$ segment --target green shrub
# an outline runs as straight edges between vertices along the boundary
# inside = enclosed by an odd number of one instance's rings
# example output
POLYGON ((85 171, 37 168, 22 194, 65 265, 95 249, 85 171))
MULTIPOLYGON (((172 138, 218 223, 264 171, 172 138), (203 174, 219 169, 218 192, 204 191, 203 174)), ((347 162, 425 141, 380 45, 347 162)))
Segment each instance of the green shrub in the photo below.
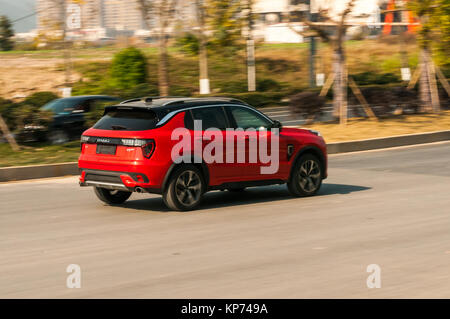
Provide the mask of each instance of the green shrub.
POLYGON ((114 56, 111 66, 111 82, 112 86, 121 89, 129 89, 139 84, 146 83, 147 79, 147 61, 145 55, 138 49, 131 47, 121 51, 114 56))
POLYGON ((272 91, 278 91, 282 89, 282 85, 278 82, 272 79, 259 79, 258 78, 256 88, 257 86, 257 91, 263 92, 272 91))

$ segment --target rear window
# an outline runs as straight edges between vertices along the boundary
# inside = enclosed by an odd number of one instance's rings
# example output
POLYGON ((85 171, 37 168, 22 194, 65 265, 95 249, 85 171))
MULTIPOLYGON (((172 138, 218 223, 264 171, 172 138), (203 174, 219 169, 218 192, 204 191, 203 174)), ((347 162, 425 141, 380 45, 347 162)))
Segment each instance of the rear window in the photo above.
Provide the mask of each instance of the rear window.
POLYGON ((111 110, 97 122, 94 126, 95 129, 111 130, 134 131, 139 131, 153 129, 155 128, 158 121, 158 119, 155 113, 151 111, 146 110, 126 109, 122 109, 118 110, 111 110))

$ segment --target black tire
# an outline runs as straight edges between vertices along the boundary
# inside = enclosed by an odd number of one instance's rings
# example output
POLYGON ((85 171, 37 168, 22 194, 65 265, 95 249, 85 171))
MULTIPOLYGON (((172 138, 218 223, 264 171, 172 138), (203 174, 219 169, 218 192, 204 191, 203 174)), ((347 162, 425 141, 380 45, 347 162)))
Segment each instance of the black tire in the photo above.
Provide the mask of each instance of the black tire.
POLYGON ((131 192, 114 190, 110 190, 103 188, 98 187, 94 187, 94 191, 98 198, 102 201, 110 205, 116 205, 124 203, 131 195, 132 194, 131 192))
POLYGON ((290 180, 287 184, 289 192, 294 196, 299 197, 313 196, 318 192, 321 186, 322 182, 322 166, 320 162, 317 157, 311 154, 306 154, 298 159, 295 164, 293 168, 292 173, 290 180))
POLYGON ((237 193, 245 191, 246 188, 244 187, 240 187, 242 188, 228 188, 227 190, 230 192, 237 193))
POLYGON ((57 130, 51 131, 48 133, 47 134, 47 138, 52 145, 56 145, 63 144, 69 142, 70 139, 68 134, 64 130, 58 129, 57 130))
POLYGON ((203 175, 199 169, 193 165, 183 165, 176 169, 171 176, 167 187, 163 193, 163 198, 164 202, 169 209, 180 211, 187 211, 195 209, 200 203, 206 188, 206 184, 203 175))

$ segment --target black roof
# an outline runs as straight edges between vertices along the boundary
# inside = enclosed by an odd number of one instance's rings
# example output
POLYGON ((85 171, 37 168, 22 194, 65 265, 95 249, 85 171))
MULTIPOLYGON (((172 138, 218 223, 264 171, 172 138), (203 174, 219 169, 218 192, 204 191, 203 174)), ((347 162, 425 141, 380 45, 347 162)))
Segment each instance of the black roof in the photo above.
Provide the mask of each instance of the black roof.
POLYGON ((142 108, 148 110, 154 111, 157 115, 160 118, 169 113, 178 110, 191 107, 208 105, 221 104, 232 104, 249 105, 246 103, 238 99, 223 97, 207 97, 201 98, 179 97, 144 97, 124 101, 117 105, 109 106, 105 108, 105 113, 112 109, 116 109, 121 107, 142 108))
POLYGON ((232 98, 222 97, 206 97, 202 98, 180 97, 142 97, 144 98, 139 98, 127 100, 120 103, 120 105, 128 106, 132 107, 157 108, 168 108, 172 109, 176 106, 180 106, 184 108, 189 106, 200 105, 204 105, 221 103, 232 104, 242 104, 246 105, 246 103, 240 100, 232 98))

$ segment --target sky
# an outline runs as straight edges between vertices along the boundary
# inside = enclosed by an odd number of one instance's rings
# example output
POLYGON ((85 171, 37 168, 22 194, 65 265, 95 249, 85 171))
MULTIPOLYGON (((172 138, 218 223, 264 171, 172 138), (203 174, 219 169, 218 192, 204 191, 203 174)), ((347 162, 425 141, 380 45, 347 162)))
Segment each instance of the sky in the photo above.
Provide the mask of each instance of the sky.
MULTIPOLYGON (((36 4, 36 0, 0 0, 0 15, 6 15, 10 20, 14 20, 25 16, 34 12, 36 4)), ((36 27, 36 15, 31 17, 14 23, 14 28, 15 32, 28 32, 36 27)))

